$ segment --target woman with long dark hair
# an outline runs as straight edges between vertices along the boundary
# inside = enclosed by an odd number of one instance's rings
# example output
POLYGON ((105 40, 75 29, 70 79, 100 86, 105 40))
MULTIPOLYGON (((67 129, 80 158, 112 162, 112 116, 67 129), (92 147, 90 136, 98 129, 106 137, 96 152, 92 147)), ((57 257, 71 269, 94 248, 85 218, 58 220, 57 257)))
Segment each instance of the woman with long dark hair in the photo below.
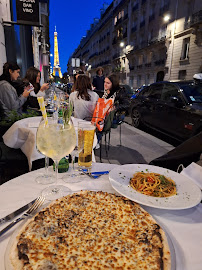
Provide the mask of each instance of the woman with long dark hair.
POLYGON ((74 110, 74 117, 81 119, 86 119, 91 120, 97 101, 99 97, 92 89, 92 87, 91 82, 89 77, 83 74, 79 75, 75 83, 75 88, 76 90, 70 94, 69 101, 73 104, 74 110))
POLYGON ((26 74, 23 80, 25 83, 28 82, 32 84, 34 88, 34 91, 31 92, 27 102, 26 105, 27 106, 31 108, 39 108, 37 97, 45 96, 45 90, 47 90, 49 86, 49 84, 48 83, 44 83, 41 87, 40 84, 41 75, 40 70, 34 67, 31 67, 27 69, 26 74))
POLYGON ((127 93, 125 89, 120 87, 119 83, 119 79, 117 75, 115 74, 111 74, 105 78, 104 87, 104 94, 102 98, 109 99, 109 98, 113 98, 114 100, 114 105, 117 111, 118 110, 123 110, 128 108, 130 104, 130 101, 127 93))
POLYGON ((26 101, 30 93, 30 86, 24 87, 24 91, 20 97, 18 97, 16 89, 11 85, 13 81, 16 81, 20 75, 20 68, 17 64, 17 63, 12 62, 8 62, 4 64, 3 69, 3 73, 0 77, 0 100, 6 112, 8 112, 14 110, 21 114, 22 110, 22 106, 26 101))
POLYGON ((40 84, 41 75, 40 70, 34 67, 31 67, 27 69, 26 74, 24 80, 29 82, 33 85, 34 89, 34 91, 29 95, 31 96, 36 96, 34 97, 43 96, 45 95, 45 90, 47 90, 49 86, 49 84, 48 83, 44 83, 41 87, 40 84))

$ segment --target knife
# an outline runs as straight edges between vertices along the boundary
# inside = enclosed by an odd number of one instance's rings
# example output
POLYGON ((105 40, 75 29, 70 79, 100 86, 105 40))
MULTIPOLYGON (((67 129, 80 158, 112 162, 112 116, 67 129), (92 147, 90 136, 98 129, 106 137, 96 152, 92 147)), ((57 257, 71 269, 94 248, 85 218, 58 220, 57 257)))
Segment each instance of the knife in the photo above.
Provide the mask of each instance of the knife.
POLYGON ((94 172, 90 172, 86 169, 83 169, 82 172, 90 177, 95 179, 102 175, 109 174, 109 171, 104 171, 94 172))
POLYGON ((10 221, 11 220, 15 217, 17 216, 26 210, 30 207, 31 207, 33 203, 34 203, 36 199, 34 199, 34 200, 22 207, 11 213, 3 218, 0 219, 0 225, 5 223, 6 222, 10 221))

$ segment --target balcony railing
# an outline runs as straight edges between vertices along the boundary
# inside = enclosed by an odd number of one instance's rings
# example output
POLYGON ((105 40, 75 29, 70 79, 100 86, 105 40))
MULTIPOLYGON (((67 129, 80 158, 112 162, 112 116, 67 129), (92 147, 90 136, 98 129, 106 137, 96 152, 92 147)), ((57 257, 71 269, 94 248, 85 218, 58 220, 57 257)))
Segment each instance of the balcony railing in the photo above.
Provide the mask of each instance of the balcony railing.
POLYGON ((165 65, 165 59, 161 59, 156 61, 153 63, 157 66, 165 65))
POLYGON ((142 65, 137 65, 137 69, 142 69, 143 65, 141 64, 142 65))
POLYGON ((147 68, 151 67, 151 63, 147 63, 146 62, 145 67, 149 67, 147 68))

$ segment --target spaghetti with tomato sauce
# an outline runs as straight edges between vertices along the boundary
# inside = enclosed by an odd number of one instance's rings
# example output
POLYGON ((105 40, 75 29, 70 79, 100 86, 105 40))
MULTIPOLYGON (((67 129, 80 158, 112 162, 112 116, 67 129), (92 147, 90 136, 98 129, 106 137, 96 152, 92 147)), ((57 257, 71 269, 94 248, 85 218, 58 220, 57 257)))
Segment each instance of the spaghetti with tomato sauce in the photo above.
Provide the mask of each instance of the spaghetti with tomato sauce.
POLYGON ((152 173, 138 172, 133 175, 133 176, 130 180, 130 186, 137 191, 145 195, 147 195, 155 197, 169 197, 177 194, 176 190, 176 186, 175 182, 171 179, 160 174, 151 172, 152 173))

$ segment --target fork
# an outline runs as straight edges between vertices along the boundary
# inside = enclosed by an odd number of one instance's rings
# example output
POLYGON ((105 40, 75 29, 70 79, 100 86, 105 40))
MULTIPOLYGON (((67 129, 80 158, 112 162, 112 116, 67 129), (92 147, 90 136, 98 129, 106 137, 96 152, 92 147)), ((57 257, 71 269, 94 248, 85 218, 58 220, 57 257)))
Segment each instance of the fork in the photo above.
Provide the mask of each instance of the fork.
POLYGON ((33 216, 33 212, 37 210, 43 203, 45 201, 45 197, 43 196, 39 196, 30 208, 20 217, 16 219, 6 227, 2 230, 0 232, 0 236, 1 236, 5 233, 16 224, 22 220, 23 220, 28 217, 32 217, 33 216))

